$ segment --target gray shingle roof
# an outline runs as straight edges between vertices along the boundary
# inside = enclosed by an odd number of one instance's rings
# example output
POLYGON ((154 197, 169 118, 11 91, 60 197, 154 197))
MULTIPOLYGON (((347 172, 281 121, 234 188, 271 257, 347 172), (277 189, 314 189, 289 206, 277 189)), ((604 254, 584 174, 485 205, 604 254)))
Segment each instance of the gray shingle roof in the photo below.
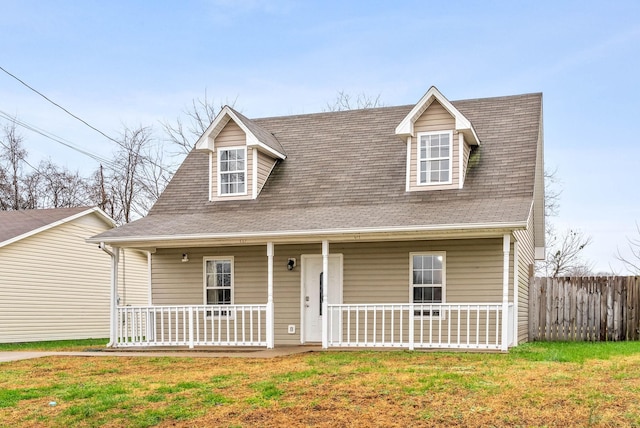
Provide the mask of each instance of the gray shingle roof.
POLYGON ((512 96, 458 101, 451 102, 472 123, 482 143, 477 152, 478 161, 468 172, 463 189, 405 192, 406 168, 406 142, 393 133, 396 127, 414 106, 392 107, 255 119, 251 121, 273 135, 286 151, 288 157, 275 167, 257 200, 208 202, 208 155, 206 151, 192 151, 147 217, 100 235, 105 240, 112 238, 231 234, 259 235, 270 232, 341 230, 487 224, 510 224, 527 222, 533 198, 537 142, 541 119, 542 94, 528 94, 512 96))
POLYGON ((230 107, 229 108, 238 118, 254 135, 257 139, 272 149, 281 154, 286 155, 286 152, 275 136, 271 133, 267 131, 256 123, 247 118, 243 115, 237 111, 230 107))
POLYGON ((75 207, 73 208, 42 209, 9 211, 0 211, 0 244, 6 241, 72 216, 91 209, 90 207, 75 207))

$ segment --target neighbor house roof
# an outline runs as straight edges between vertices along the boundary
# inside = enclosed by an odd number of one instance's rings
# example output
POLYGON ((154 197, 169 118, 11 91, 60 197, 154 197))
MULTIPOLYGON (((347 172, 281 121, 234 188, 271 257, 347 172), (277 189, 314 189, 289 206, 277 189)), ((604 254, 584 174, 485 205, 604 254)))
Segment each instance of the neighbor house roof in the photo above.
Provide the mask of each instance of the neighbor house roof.
POLYGON ((286 152, 286 159, 277 163, 257 200, 209 201, 209 156, 207 150, 193 150, 187 157, 147 217, 94 237, 92 241, 123 242, 239 236, 264 236, 336 232, 424 230, 491 227, 525 227, 532 209, 537 146, 541 124, 542 94, 527 94, 512 96, 456 101, 450 103, 469 120, 482 145, 475 148, 462 189, 406 192, 406 141, 395 133, 397 125, 413 110, 414 105, 256 119, 250 121, 275 137, 286 152))
POLYGON ((56 226, 94 212, 99 213, 104 220, 114 226, 116 225, 107 215, 97 208, 91 207, 73 207, 71 208, 39 209, 4 211, 0 211, 0 247, 2 247, 56 226))

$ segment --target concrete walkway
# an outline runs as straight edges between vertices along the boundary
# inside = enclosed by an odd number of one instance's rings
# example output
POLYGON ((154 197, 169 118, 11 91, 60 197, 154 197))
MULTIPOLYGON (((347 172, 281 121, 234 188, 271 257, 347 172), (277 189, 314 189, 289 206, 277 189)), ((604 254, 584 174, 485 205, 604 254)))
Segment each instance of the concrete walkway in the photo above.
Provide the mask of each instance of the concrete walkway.
POLYGON ((58 352, 54 351, 12 351, 0 352, 0 363, 14 361, 52 356, 104 357, 174 357, 178 358, 182 357, 195 358, 247 358, 266 359, 298 354, 320 350, 319 346, 285 346, 272 349, 256 348, 258 349, 232 349, 228 348, 217 350, 143 350, 113 350, 107 349, 100 351, 78 351, 74 352, 62 351, 58 352))

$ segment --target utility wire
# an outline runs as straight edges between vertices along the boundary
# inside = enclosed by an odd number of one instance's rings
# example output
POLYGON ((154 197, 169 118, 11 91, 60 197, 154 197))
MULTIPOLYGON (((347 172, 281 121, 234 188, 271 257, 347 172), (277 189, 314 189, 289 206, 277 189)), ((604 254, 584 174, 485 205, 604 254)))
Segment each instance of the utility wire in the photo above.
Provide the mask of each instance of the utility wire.
POLYGON ((29 130, 71 149, 83 154, 111 168, 116 169, 117 165, 114 161, 101 156, 83 149, 69 141, 61 137, 16 118, 5 112, 0 109, 0 117, 29 130))
POLYGON ((39 95, 46 100, 66 113, 102 135, 108 139, 120 145, 122 145, 120 142, 106 134, 104 132, 93 126, 81 118, 72 113, 68 110, 59 104, 55 102, 42 93, 31 86, 16 76, 0 66, 0 70, 7 74, 13 78, 32 91, 39 95))
MULTIPOLYGON (((55 102, 42 93, 31 86, 15 75, 11 73, 1 66, 0 65, 0 70, 16 80, 26 87, 69 115, 102 135, 111 141, 117 144, 124 149, 130 152, 133 150, 121 142, 111 137, 105 133, 71 112, 59 104, 55 102)), ((147 159, 148 162, 163 171, 173 176, 173 172, 164 166, 147 159)))

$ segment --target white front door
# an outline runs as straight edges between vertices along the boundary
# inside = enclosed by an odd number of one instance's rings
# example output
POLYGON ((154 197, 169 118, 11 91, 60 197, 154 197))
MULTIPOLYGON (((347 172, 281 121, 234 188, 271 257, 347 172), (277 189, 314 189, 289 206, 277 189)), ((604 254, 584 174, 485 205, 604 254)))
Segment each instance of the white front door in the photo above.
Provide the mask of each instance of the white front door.
MULTIPOLYGON (((323 260, 321 255, 302 255, 302 304, 304 328, 304 334, 303 341, 308 342, 318 342, 322 341, 322 318, 324 315, 322 312, 322 284, 324 280, 324 274, 322 270, 323 260)), ((342 254, 333 254, 329 256, 329 262, 328 303, 334 304, 342 302, 342 254)))

